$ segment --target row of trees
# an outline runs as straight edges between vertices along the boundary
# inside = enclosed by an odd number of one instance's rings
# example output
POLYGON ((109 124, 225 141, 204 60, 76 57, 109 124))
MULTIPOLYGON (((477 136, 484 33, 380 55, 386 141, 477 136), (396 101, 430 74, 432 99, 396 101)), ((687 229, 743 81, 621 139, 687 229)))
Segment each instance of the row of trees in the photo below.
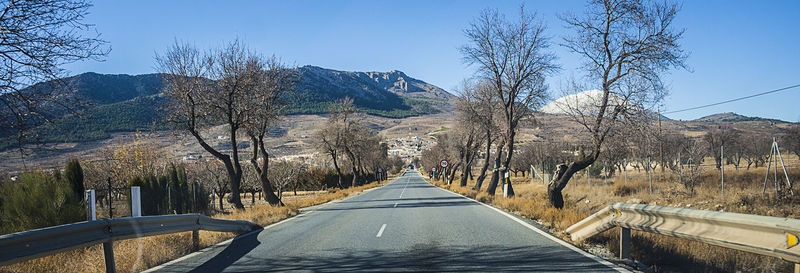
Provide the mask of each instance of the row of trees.
MULTIPOLYGON (((661 100, 667 92, 660 75, 672 68, 685 68, 684 62, 686 55, 678 44, 684 30, 673 28, 672 23, 679 9, 678 4, 633 0, 599 0, 589 2, 587 13, 583 16, 568 14, 561 16, 562 21, 574 31, 574 35, 564 37, 560 45, 583 58, 585 77, 571 80, 564 93, 586 90, 588 85, 597 88, 601 95, 592 102, 592 108, 581 105, 560 105, 584 130, 588 137, 585 157, 574 158, 567 164, 559 164, 548 187, 549 202, 556 208, 563 207, 562 191, 575 173, 588 167, 599 160, 610 136, 633 123, 641 123, 648 114, 646 110, 661 100)), ((543 22, 525 10, 522 6, 517 20, 509 21, 496 10, 487 9, 464 31, 469 42, 461 50, 465 61, 477 69, 474 79, 465 83, 457 108, 459 129, 448 136, 440 136, 438 141, 443 142, 445 138, 454 148, 455 154, 438 154, 439 158, 457 158, 456 163, 464 165, 462 172, 468 173, 477 148, 484 144, 488 158, 492 147, 496 147, 495 154, 485 160, 477 180, 480 188, 486 171, 493 160, 492 178, 487 188, 488 194, 494 194, 499 178, 510 169, 516 153, 515 140, 521 123, 533 120, 534 110, 539 108, 548 96, 546 77, 559 70, 543 22)), ((513 196, 513 187, 509 186, 509 195, 513 196)))
POLYGON ((389 170, 397 173, 404 164, 403 159, 388 156, 388 146, 382 136, 378 135, 376 131, 367 126, 361 114, 355 111, 352 99, 346 98, 337 102, 331 107, 329 116, 326 125, 317 131, 316 135, 318 152, 328 157, 337 175, 337 186, 343 188, 345 184, 343 180, 345 176, 345 170, 349 170, 349 174, 353 176, 350 185, 357 186, 379 177, 384 180, 389 170))
POLYGON ((234 41, 221 48, 203 53, 191 45, 177 42, 162 55, 156 56, 157 66, 164 76, 166 86, 164 92, 173 101, 168 109, 171 116, 170 121, 193 136, 201 147, 224 165, 231 187, 231 203, 238 209, 244 208, 239 196, 244 171, 240 155, 241 151, 237 143, 239 135, 243 133, 251 140, 252 153, 250 163, 258 174, 265 198, 271 205, 280 205, 279 199, 275 194, 269 181, 269 151, 265 148, 264 139, 270 128, 283 112, 285 106, 283 101, 296 80, 296 70, 288 67, 275 57, 264 57, 249 49, 238 41, 234 41), (203 127, 225 124, 232 152, 227 153, 213 147, 207 141, 210 136, 203 133, 203 127))
POLYGON ((141 202, 143 215, 159 215, 168 214, 173 212, 179 214, 192 212, 210 214, 209 206, 210 200, 208 189, 196 181, 190 182, 187 177, 187 170, 181 165, 169 164, 169 167, 164 174, 157 176, 152 174, 142 177, 135 177, 129 181, 129 186, 139 186, 142 194, 141 202))

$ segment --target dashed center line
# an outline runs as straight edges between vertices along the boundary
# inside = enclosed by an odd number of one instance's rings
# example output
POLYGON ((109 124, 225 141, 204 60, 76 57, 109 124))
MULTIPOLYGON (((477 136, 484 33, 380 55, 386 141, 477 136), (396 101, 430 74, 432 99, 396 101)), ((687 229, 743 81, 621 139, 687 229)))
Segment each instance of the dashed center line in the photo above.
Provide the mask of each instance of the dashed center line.
POLYGON ((377 234, 376 237, 381 237, 386 227, 386 224, 383 224, 377 234))
POLYGON ((405 184, 403 189, 399 197, 399 198, 403 198, 402 197, 408 184, 409 180, 407 179, 405 180, 407 180, 406 184, 405 184))

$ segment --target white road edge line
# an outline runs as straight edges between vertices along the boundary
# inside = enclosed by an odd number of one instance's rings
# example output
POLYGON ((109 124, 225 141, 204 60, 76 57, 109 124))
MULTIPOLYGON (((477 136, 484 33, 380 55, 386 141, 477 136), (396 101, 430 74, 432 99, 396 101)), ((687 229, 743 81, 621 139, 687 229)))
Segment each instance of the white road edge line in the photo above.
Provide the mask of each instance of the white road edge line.
POLYGON ((434 185, 435 187, 447 192, 460 196, 464 198, 480 204, 501 214, 534 231, 545 237, 582 255, 594 260, 599 263, 607 266, 619 272, 632 272, 619 266, 618 266, 604 259, 598 257, 581 249, 558 238, 546 232, 541 230, 530 224, 506 212, 494 207, 457 193, 448 190, 434 185))
POLYGON ((381 237, 387 225, 385 224, 383 224, 377 234, 376 237, 381 237))

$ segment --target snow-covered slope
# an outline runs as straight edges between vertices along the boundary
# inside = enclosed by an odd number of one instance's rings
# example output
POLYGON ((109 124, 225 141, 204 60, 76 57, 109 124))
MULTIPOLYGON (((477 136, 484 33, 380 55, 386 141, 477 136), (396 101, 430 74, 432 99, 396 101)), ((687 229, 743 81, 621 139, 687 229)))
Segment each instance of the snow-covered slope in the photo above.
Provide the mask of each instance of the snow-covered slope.
MULTIPOLYGON (((586 114, 590 114, 597 113, 598 110, 602 101, 603 92, 600 90, 594 89, 564 96, 553 101, 542 107, 539 111, 544 113, 560 115, 561 114, 567 114, 579 112, 586 114)), ((612 93, 609 98, 609 105, 615 105, 618 103, 622 102, 622 98, 612 93)), ((612 109, 610 106, 608 110, 612 109)))

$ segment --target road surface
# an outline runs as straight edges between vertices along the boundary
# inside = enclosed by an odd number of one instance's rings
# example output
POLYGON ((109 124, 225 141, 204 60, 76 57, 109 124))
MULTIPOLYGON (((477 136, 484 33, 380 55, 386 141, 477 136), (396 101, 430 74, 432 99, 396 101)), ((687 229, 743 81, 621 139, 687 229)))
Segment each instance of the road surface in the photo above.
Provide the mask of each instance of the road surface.
POLYGON ((217 245, 155 268, 152 272, 240 272, 295 271, 346 272, 357 271, 482 271, 486 272, 513 271, 613 272, 615 267, 593 256, 581 253, 535 228, 518 218, 502 213, 495 209, 429 184, 416 171, 409 171, 405 175, 382 187, 345 200, 308 208, 297 216, 234 240, 228 244, 217 245))

